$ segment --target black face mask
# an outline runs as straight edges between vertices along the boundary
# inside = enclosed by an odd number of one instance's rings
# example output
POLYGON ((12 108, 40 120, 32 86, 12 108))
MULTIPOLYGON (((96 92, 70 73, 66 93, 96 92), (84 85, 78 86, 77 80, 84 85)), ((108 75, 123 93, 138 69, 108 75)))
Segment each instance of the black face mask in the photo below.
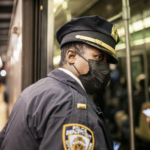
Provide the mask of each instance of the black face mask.
POLYGON ((84 74, 81 75, 80 73, 74 65, 73 65, 75 69, 76 69, 79 74, 79 78, 81 81, 87 93, 91 95, 96 93, 104 89, 108 83, 108 82, 110 79, 110 73, 109 64, 105 62, 102 62, 90 59, 88 61, 82 56, 79 54, 77 54, 81 57, 86 61, 88 62, 89 66, 89 70, 88 73, 84 74))

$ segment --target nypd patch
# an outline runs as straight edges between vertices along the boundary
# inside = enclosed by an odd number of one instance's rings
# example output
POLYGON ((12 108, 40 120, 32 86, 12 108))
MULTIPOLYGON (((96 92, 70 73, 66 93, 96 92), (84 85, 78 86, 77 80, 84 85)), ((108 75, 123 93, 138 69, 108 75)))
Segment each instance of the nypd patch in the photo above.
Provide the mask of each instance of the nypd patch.
POLYGON ((63 145, 65 150, 93 150, 94 148, 94 136, 92 131, 87 127, 83 125, 79 124, 67 124, 63 126, 63 131, 62 135, 63 141, 63 145))

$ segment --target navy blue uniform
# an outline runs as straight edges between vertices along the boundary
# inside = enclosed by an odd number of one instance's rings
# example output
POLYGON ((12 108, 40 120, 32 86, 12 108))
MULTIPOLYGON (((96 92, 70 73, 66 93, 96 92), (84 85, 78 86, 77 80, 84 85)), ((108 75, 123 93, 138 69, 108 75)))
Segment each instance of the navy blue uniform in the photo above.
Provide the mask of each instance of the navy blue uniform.
POLYGON ((23 91, 16 103, 14 107, 7 123, 5 127, 2 131, 0 135, 0 150, 62 150, 77 149, 77 145, 81 147, 78 149, 92 150, 113 150, 113 144, 111 138, 107 129, 105 121, 102 112, 98 110, 93 102, 80 85, 72 77, 60 70, 56 69, 45 78, 40 80, 23 91), (79 103, 83 106, 87 106, 85 108, 77 107, 79 103))

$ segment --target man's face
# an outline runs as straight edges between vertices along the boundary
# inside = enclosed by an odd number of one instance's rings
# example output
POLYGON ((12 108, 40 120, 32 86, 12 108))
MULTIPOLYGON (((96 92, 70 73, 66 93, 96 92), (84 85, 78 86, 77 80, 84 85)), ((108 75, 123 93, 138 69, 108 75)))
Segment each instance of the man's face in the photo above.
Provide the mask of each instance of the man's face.
MULTIPOLYGON (((82 55, 86 60, 92 59, 93 60, 104 62, 108 62, 109 56, 108 54, 102 51, 98 50, 98 49, 91 46, 85 45, 84 46, 84 51, 83 49, 84 53, 80 55, 82 55)), ((86 61, 81 57, 77 54, 75 57, 75 61, 74 64, 76 68, 77 68, 81 75, 82 74, 86 74, 89 70, 89 66, 87 61, 86 61)), ((78 76, 78 72, 76 75, 78 76)))

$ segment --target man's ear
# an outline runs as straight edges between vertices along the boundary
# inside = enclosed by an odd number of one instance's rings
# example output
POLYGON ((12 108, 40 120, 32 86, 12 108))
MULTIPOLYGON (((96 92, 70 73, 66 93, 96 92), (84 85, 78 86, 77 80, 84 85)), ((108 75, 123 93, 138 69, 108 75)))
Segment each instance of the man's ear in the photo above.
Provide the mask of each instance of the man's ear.
POLYGON ((76 55, 75 51, 71 49, 69 49, 66 54, 66 59, 69 64, 74 64, 75 63, 76 55))

